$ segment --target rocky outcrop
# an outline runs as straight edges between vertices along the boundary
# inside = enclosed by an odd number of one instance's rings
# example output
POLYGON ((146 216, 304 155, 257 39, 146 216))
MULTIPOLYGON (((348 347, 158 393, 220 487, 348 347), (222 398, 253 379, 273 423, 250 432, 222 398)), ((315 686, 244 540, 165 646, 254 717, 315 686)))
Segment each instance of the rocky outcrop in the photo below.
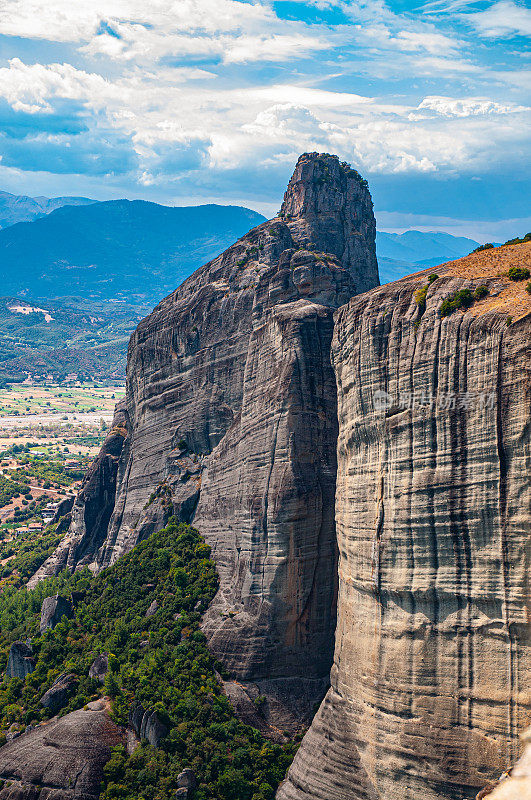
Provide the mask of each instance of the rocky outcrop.
POLYGON ((72 509, 74 502, 75 497, 71 496, 63 499, 58 504, 53 517, 52 523, 58 523, 64 516, 69 515, 72 509))
POLYGON ((24 680, 26 676, 34 671, 36 662, 33 656, 33 650, 30 642, 16 641, 11 645, 9 653, 6 671, 6 677, 9 679, 15 677, 24 680))
POLYGON ((31 730, 0 748, 0 779, 5 782, 0 790, 0 800, 75 800, 95 800, 100 794, 104 766, 110 757, 112 748, 125 742, 124 732, 109 717, 102 701, 89 704, 86 710, 78 710, 31 730))
POLYGON ((43 635, 46 630, 53 630, 61 620, 63 616, 70 618, 73 616, 73 608, 71 602, 67 599, 57 594, 44 599, 41 607, 40 626, 40 634, 43 635))
POLYGON ((154 747, 158 747, 162 739, 167 736, 169 729, 156 710, 152 709, 145 710, 143 706, 138 703, 131 709, 128 722, 130 727, 140 740, 145 739, 154 747))
POLYGON ((502 775, 499 781, 495 786, 487 787, 476 796, 476 800, 531 800, 531 728, 528 728, 523 735, 524 746, 524 750, 521 756, 517 762, 512 768, 502 775))
POLYGON ((120 465, 120 457, 126 447, 128 432, 128 416, 125 404, 122 400, 116 407, 112 425, 99 454, 88 470, 79 493, 69 513, 71 517, 70 526, 67 534, 55 552, 27 583, 27 589, 33 589, 41 579, 57 574, 65 568, 70 569, 81 566, 93 561, 95 552, 105 539, 110 518, 114 509, 116 486, 120 465))
POLYGON ((526 633, 527 566, 526 549, 529 539, 529 477, 531 300, 523 285, 510 282, 500 270, 525 256, 530 264, 531 244, 480 254, 439 268, 431 285, 425 272, 355 298, 338 312, 332 352, 338 387, 339 436, 336 522, 340 555, 336 649, 330 689, 277 796, 281 800, 453 800, 473 797, 491 778, 499 776, 517 757, 518 737, 529 713, 529 639, 526 633), (490 293, 470 306, 441 318, 441 302, 463 289, 474 290, 485 283, 490 293))
POLYGON ((187 768, 180 773, 177 778, 177 788, 175 793, 175 797, 184 800, 190 797, 197 786, 197 781, 194 773, 191 769, 187 768))
POLYGON ((55 713, 66 705, 70 695, 80 679, 74 674, 70 673, 63 673, 57 677, 51 687, 44 694, 39 701, 41 705, 55 713))
POLYGON ((102 653, 95 658, 89 669, 89 677, 103 684, 105 682, 105 678, 109 670, 109 658, 107 653, 102 653))
POLYGON ((88 563, 94 570, 108 565, 175 514, 196 526, 211 545, 220 576, 220 592, 203 625, 214 652, 241 681, 305 678, 305 692, 313 681, 314 700, 319 697, 331 663, 335 620, 336 556, 334 517, 337 424, 335 379, 329 362, 334 310, 355 294, 378 284, 375 250, 375 222, 366 181, 335 157, 313 153, 300 157, 277 218, 259 226, 189 278, 138 326, 129 345, 126 403, 116 413, 123 415, 118 442, 110 435, 73 508, 71 530, 58 554, 41 572, 88 563))

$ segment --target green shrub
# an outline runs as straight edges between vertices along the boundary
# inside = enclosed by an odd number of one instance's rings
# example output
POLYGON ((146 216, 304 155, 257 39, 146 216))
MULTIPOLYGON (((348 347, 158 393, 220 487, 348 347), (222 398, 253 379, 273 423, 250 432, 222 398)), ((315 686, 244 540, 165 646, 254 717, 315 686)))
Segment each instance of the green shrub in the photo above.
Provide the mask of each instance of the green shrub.
POLYGON ((529 232, 524 235, 524 237, 511 239, 505 242, 503 246, 508 245, 525 243, 526 242, 531 241, 531 232, 529 232))
POLYGON ((416 290, 414 295, 417 306, 418 306, 420 315, 424 313, 426 306, 426 298, 429 287, 429 283, 420 289, 416 290))
POLYGON ((439 279, 439 275, 434 273, 428 276, 428 283, 431 284, 437 280, 439 279))
POLYGON ((440 316, 445 317, 450 315, 454 311, 461 308, 467 309, 474 303, 474 297, 470 289, 463 289, 458 291, 443 301, 440 310, 440 316))
POLYGON ((527 293, 531 294, 531 281, 527 283, 526 288, 527 293))
POLYGON ((483 284, 479 286, 475 289, 473 294, 474 300, 479 300, 488 295, 489 294, 489 290, 487 286, 483 284))
POLYGON ((483 251, 489 249, 493 249, 495 244, 491 243, 486 243, 484 244, 479 246, 472 251, 472 253, 483 251))
POLYGON ((517 267, 516 266, 509 269, 507 273, 507 277, 514 281, 519 281, 529 279, 531 273, 530 273, 529 269, 525 268, 517 267))

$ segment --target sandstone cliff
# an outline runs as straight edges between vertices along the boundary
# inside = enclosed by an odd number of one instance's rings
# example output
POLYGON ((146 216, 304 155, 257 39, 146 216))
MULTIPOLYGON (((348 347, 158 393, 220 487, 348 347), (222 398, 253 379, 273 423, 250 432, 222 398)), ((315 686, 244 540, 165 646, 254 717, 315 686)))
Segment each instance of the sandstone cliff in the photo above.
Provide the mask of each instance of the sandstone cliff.
POLYGON ((336 522, 340 557, 336 647, 330 689, 277 796, 281 800, 453 800, 469 798, 516 760, 518 738, 529 716, 529 656, 526 617, 530 497, 529 478, 531 300, 523 282, 512 282, 503 274, 511 265, 530 266, 531 244, 522 244, 477 254, 355 297, 337 313, 332 355, 337 378, 339 430, 336 522), (490 294, 441 318, 441 303, 456 291, 487 285, 490 294), (441 276, 428 283, 429 273, 441 276))
POLYGON ((129 345, 126 401, 72 511, 72 524, 65 543, 34 580, 60 568, 88 564, 95 570, 111 563, 175 513, 194 524, 212 547, 221 580, 220 591, 203 625, 214 651, 240 679, 262 681, 260 693, 270 695, 272 706, 293 706, 293 715, 281 721, 288 730, 310 713, 316 697, 324 692, 332 659, 337 578, 334 512, 337 424, 336 389, 330 358, 334 310, 355 294, 378 285, 375 251, 375 222, 366 181, 336 157, 314 153, 301 156, 287 190, 279 217, 253 230, 216 259, 199 270, 138 326, 129 345))

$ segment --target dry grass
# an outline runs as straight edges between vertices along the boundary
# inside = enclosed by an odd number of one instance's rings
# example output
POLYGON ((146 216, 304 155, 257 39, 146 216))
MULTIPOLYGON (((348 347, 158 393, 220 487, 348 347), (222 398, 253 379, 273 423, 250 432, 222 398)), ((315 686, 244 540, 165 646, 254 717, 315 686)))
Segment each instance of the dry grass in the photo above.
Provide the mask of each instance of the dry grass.
POLYGON ((504 275, 513 266, 531 269, 531 241, 522 244, 510 245, 477 252, 439 266, 429 271, 440 275, 461 277, 488 283, 490 295, 477 302, 468 311, 476 316, 492 310, 512 316, 513 322, 531 312, 531 295, 525 290, 528 280, 512 281, 504 275))

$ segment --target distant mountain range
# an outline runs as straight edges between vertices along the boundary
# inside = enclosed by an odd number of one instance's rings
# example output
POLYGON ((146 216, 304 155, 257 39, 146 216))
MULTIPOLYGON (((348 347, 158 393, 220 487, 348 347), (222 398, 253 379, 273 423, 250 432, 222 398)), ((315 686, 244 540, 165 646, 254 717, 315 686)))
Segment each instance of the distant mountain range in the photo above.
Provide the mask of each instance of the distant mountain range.
POLYGON ((423 232, 412 230, 401 234, 378 232, 376 239, 376 246, 381 284, 388 283, 420 270, 462 257, 468 254, 480 244, 471 239, 440 232, 423 232))
MULTIPOLYGON (((0 194, 0 292, 0 380, 20 379, 26 371, 38 376, 52 374, 57 378, 73 372, 117 379, 123 374, 128 337, 140 318, 200 266, 216 256, 266 218, 244 207, 209 205, 190 207, 168 207, 149 202, 121 200, 98 202, 83 198, 18 197, 4 192, 0 194)), ((430 266, 461 257, 479 245, 473 240, 444 233, 411 231, 401 234, 379 232, 376 239, 381 283, 385 283, 430 266)))
MULTIPOLYGON (((243 207, 210 205, 190 207, 169 207, 150 202, 121 200, 98 202, 85 198, 53 198, 16 196, 0 191, 0 262, 2 266, 3 293, 34 297, 60 297, 66 295, 106 299, 121 299, 127 302, 155 302, 174 289, 195 269, 215 256, 252 227, 265 221, 262 215, 243 207)), ((479 245, 474 240, 436 232, 408 231, 402 234, 377 232, 377 250, 381 282, 386 283, 427 267, 463 256, 479 245)))
POLYGON ((38 218, 42 217, 63 206, 84 206, 97 202, 91 199, 80 197, 63 197, 49 198, 41 196, 34 197, 15 195, 0 190, 0 230, 20 222, 30 222, 38 218))
POLYGON ((239 238, 265 219, 261 214, 242 207, 210 205, 191 207, 168 207, 144 201, 115 200, 83 206, 65 206, 33 222, 19 223, 0 231, 0 258, 3 294, 33 297, 57 297, 73 295, 94 299, 119 299, 134 303, 149 301, 154 304, 175 288, 198 267, 212 259, 239 238))

